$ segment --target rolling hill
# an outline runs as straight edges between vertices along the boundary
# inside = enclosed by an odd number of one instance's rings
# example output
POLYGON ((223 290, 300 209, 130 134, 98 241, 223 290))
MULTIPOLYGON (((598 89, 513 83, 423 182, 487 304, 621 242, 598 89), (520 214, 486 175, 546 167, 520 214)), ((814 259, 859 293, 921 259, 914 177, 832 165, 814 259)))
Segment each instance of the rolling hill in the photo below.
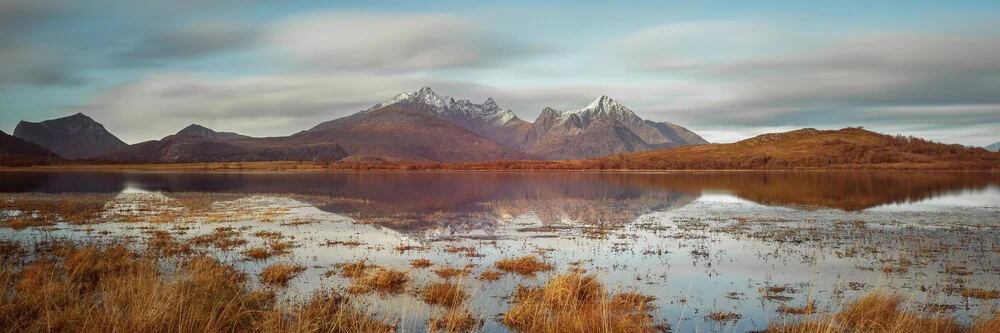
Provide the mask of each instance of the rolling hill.
POLYGON ((57 161, 64 160, 52 152, 38 145, 22 139, 9 135, 0 130, 0 165, 7 166, 25 166, 43 164, 50 164, 57 161))

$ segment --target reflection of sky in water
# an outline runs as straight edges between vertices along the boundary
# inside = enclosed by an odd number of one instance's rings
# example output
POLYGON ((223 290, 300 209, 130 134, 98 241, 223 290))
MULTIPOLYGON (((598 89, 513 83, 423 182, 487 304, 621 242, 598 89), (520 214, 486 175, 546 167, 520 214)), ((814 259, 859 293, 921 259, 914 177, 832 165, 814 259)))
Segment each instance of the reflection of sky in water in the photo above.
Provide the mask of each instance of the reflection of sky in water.
POLYGON ((948 193, 920 201, 900 204, 889 204, 871 208, 870 210, 894 212, 903 211, 939 211, 959 207, 1000 207, 1000 186, 991 186, 982 190, 963 190, 948 193))
MULTIPOLYGON (((766 205, 741 198, 728 190, 703 190, 701 194, 661 195, 639 200, 583 199, 594 206, 609 205, 609 211, 636 213, 631 223, 611 232, 605 240, 584 238, 568 211, 555 215, 555 222, 571 226, 551 231, 522 231, 547 225, 535 212, 500 207, 464 218, 478 221, 459 228, 451 228, 457 216, 445 215, 424 231, 355 223, 350 217, 283 196, 254 194, 212 203, 212 211, 247 217, 234 222, 210 223, 105 223, 87 227, 111 232, 110 236, 83 232, 80 226, 60 225, 58 230, 46 232, 33 228, 20 231, 0 230, 0 237, 12 237, 29 241, 54 237, 114 239, 126 235, 144 237, 143 228, 166 230, 181 225, 192 228, 185 237, 208 233, 219 226, 252 227, 244 236, 251 243, 234 251, 214 254, 254 275, 272 262, 292 260, 311 268, 292 282, 285 297, 301 297, 319 288, 345 289, 351 281, 336 277, 322 277, 334 264, 365 259, 372 263, 408 271, 411 291, 429 283, 442 281, 431 270, 447 266, 477 265, 470 276, 458 280, 473 297, 473 311, 486 321, 487 332, 505 329, 493 318, 507 309, 506 298, 518 284, 535 285, 544 282, 544 273, 537 279, 508 275, 490 284, 473 278, 502 258, 532 254, 541 249, 555 249, 545 253, 546 260, 557 265, 557 272, 566 272, 570 262, 584 260, 583 268, 600 277, 612 290, 635 290, 658 297, 656 317, 665 319, 678 332, 713 331, 717 324, 704 319, 709 311, 720 310, 741 313, 745 318, 733 324, 721 324, 728 332, 764 328, 782 302, 761 301, 759 289, 766 285, 790 285, 799 290, 787 304, 800 307, 812 296, 820 307, 830 309, 860 293, 842 287, 850 282, 860 282, 914 297, 916 301, 961 304, 958 297, 920 292, 920 286, 934 285, 947 277, 939 267, 945 261, 967 266, 982 265, 988 270, 965 277, 969 286, 995 288, 999 282, 989 270, 1000 266, 1000 254, 971 252, 972 245, 950 247, 935 263, 913 267, 908 274, 882 274, 880 261, 910 251, 910 234, 921 236, 920 242, 958 242, 962 229, 942 228, 926 238, 925 227, 996 224, 1000 189, 995 185, 984 190, 952 191, 918 202, 851 211, 828 208, 803 209, 766 205), (735 224, 738 217, 762 222, 773 228, 815 228, 834 231, 837 223, 863 221, 879 231, 857 235, 861 245, 877 246, 882 252, 879 256, 866 254, 843 258, 835 254, 851 243, 839 244, 836 239, 821 239, 819 243, 772 242, 714 230, 735 224), (243 260, 240 251, 265 244, 251 233, 267 230, 294 236, 294 254, 257 263, 243 260), (271 222, 256 221, 252 214, 287 207, 287 214, 271 222), (449 246, 474 248, 483 257, 468 257, 443 250, 449 246), (420 270, 409 268, 410 259, 429 258, 436 266, 420 270), (355 240, 364 244, 357 247, 319 245, 328 240, 338 241, 355 240), (398 252, 396 246, 430 244, 430 250, 398 252), (311 219, 318 223, 299 225, 281 225, 296 219, 311 219), (895 227, 901 223, 913 223, 913 229, 895 227), (860 270, 858 266, 873 266, 873 270, 860 270), (831 296, 839 289, 842 299, 831 296), (702 250, 707 256, 693 254, 702 250)), ((366 295, 358 298, 377 311, 403 317, 406 331, 422 331, 427 316, 441 314, 442 308, 427 305, 409 293, 393 296, 366 295)), ((127 185, 105 208, 120 211, 163 211, 148 207, 170 202, 170 193, 141 190, 148 187, 127 185)), ((542 195, 532 207, 567 208, 565 199, 547 200, 542 195)), ((998 240, 995 228, 980 229, 978 241, 998 240)), ((972 301, 969 314, 979 310, 978 301, 972 301)))

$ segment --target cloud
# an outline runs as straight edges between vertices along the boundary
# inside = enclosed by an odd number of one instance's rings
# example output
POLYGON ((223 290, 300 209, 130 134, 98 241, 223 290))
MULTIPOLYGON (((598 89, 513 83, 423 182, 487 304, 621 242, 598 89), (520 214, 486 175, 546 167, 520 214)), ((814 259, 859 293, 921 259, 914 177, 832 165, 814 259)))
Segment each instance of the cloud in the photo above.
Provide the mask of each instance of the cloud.
POLYGON ((705 29, 679 29, 675 27, 657 27, 630 35, 619 42, 626 54, 639 55, 623 58, 638 71, 655 71, 661 75, 713 87, 701 89, 693 83, 687 98, 661 105, 659 110, 664 113, 699 110, 694 121, 699 124, 755 126, 828 126, 859 125, 917 129, 931 126, 959 131, 965 126, 988 124, 1000 128, 1000 56, 1000 39, 929 33, 856 32, 846 36, 816 36, 804 42, 793 33, 785 39, 786 32, 802 29, 735 28, 732 24, 710 25, 705 29), (677 40, 701 39, 713 47, 711 53, 725 53, 731 48, 736 56, 715 57, 692 54, 689 47, 679 47, 677 40), (758 38, 745 38, 746 31, 752 34, 758 38))
POLYGON ((128 50, 119 54, 119 58, 131 62, 144 63, 168 60, 198 58, 246 48, 252 45, 255 36, 252 28, 240 21, 226 20, 211 20, 209 21, 201 21, 154 32, 144 38, 128 50))
POLYGON ((65 56, 65 52, 58 47, 24 43, 9 43, 0 45, 0 85, 34 85, 38 86, 51 85, 71 85, 80 83, 81 79, 76 75, 70 60, 65 56))
POLYGON ((231 131, 254 136, 283 136, 307 129, 321 122, 348 115, 390 98, 400 92, 417 90, 422 84, 445 84, 436 80, 413 76, 391 75, 377 75, 355 72, 332 73, 295 73, 224 79, 210 79, 182 73, 156 75, 136 82, 120 85, 101 94, 94 102, 72 108, 71 112, 82 112, 93 117, 126 142, 133 143, 160 138, 172 134, 193 122, 220 131, 231 131))
POLYGON ((539 50, 487 30, 482 23, 452 16, 435 14, 400 14, 341 12, 328 12, 293 16, 281 20, 270 27, 264 38, 266 47, 309 68, 320 68, 368 70, 386 73, 396 73, 472 67, 498 63, 539 50))

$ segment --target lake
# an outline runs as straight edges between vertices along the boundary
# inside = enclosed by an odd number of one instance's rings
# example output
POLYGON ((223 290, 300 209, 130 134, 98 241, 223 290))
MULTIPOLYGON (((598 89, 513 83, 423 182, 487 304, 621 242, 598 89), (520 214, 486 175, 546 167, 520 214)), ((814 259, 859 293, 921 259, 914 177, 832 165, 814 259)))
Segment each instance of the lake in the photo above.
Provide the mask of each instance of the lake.
POLYGON ((434 271, 454 267, 459 276, 449 277, 471 295, 470 306, 489 332, 509 330, 497 317, 508 310, 515 287, 543 285, 549 276, 576 270, 593 274, 612 290, 637 292, 655 297, 653 315, 676 332, 736 332, 767 328, 768 322, 784 316, 778 309, 805 306, 812 301, 822 311, 831 311, 877 288, 907 297, 913 310, 947 313, 968 324, 975 315, 997 308, 999 300, 972 296, 974 290, 993 291, 1000 285, 1000 173, 925 172, 844 172, 514 173, 306 173, 0 172, 0 240, 37 244, 55 239, 103 243, 126 242, 138 249, 155 245, 154 240, 195 240, 193 249, 235 265, 253 277, 273 262, 297 262, 307 269, 279 293, 283 300, 303 299, 319 288, 348 291, 353 281, 338 274, 344 263, 364 262, 405 271, 411 281, 402 293, 355 293, 356 301, 387 318, 399 319, 403 331, 424 331, 427 319, 443 312, 441 306, 425 304, 415 292, 420 286, 445 280, 434 271), (533 255, 554 267, 535 276, 505 273, 496 281, 481 278, 483 271, 494 271, 497 260, 533 255), (259 260, 247 259, 248 249, 269 245, 275 233, 291 246, 288 252, 259 260), (736 314, 723 321, 708 317, 710 311, 736 314), (410 263, 425 258, 434 266, 419 269, 410 263), (73 217, 76 211, 88 212, 87 217, 73 217))

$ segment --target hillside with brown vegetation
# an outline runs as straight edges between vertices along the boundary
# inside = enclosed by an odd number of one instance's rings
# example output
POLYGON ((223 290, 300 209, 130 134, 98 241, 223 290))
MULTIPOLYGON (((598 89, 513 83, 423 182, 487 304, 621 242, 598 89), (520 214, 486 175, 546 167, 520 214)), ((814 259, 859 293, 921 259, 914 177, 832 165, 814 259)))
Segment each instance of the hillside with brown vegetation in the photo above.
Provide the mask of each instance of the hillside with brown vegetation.
POLYGON ((50 151, 38 145, 17 137, 12 136, 0 131, 0 166, 25 166, 51 164, 53 162, 64 160, 50 151))
POLYGON ((996 170, 1000 169, 1000 154, 981 148, 972 148, 954 144, 945 144, 914 137, 885 135, 858 128, 846 128, 838 130, 817 130, 811 128, 782 133, 766 134, 730 144, 709 144, 682 146, 658 150, 623 154, 601 158, 570 161, 497 161, 485 163, 464 163, 450 164, 428 163, 335 163, 329 169, 356 170, 610 170, 996 170))

